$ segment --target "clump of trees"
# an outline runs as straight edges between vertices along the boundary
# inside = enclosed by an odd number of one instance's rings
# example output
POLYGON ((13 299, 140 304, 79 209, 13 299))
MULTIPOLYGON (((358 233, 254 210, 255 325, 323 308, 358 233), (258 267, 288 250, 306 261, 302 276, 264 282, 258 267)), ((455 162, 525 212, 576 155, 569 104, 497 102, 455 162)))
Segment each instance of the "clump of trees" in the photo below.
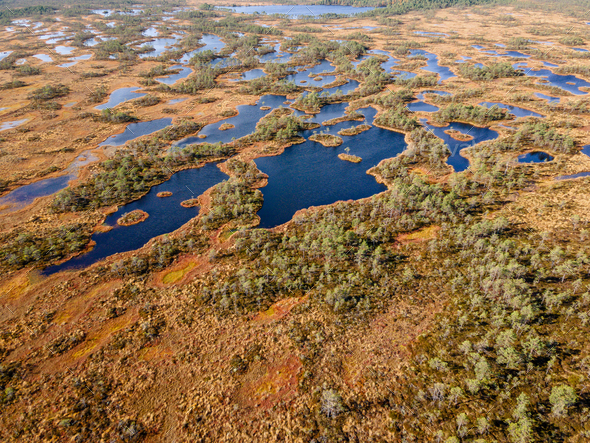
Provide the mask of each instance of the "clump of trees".
POLYGON ((487 66, 479 67, 465 63, 459 69, 461 76, 474 81, 490 81, 498 78, 515 77, 523 75, 522 73, 514 69, 510 63, 506 62, 501 62, 487 66))
POLYGON ((23 87, 27 85, 26 83, 22 81, 17 79, 12 80, 4 83, 0 85, 0 90, 14 89, 23 87))
POLYGON ((564 45, 571 46, 575 46, 584 45, 584 39, 578 36, 569 35, 562 38, 561 38, 559 42, 564 45))
POLYGON ((27 76, 38 75, 42 73, 41 68, 32 66, 27 64, 19 66, 16 69, 16 75, 21 76, 27 76))
POLYGON ((509 118, 510 114, 505 110, 495 105, 489 108, 475 105, 467 105, 458 103, 454 103, 447 106, 432 114, 431 120, 436 123, 443 123, 455 121, 472 122, 479 124, 483 124, 509 118))
POLYGON ((217 228, 231 220, 235 220, 241 225, 245 225, 253 223, 257 213, 262 206, 263 199, 261 191, 251 189, 245 181, 238 178, 232 178, 215 186, 211 193, 211 208, 209 212, 201 218, 204 229, 209 230, 217 228))
POLYGON ((29 99, 40 102, 47 101, 68 95, 70 91, 70 88, 62 84, 58 84, 56 85, 46 85, 31 92, 28 96, 29 99))
POLYGON ((379 114, 375 119, 375 123, 386 127, 406 131, 410 131, 420 125, 416 117, 410 117, 409 113, 405 107, 399 104, 398 106, 388 109, 384 112, 379 114))
POLYGON ((17 269, 34 263, 36 265, 50 262, 64 258, 85 248, 90 238, 88 231, 88 226, 81 224, 65 226, 43 233, 22 233, 17 235, 11 239, 6 238, 0 250, 0 260, 6 267, 17 269))
POLYGON ((285 141, 297 137, 299 132, 309 127, 311 125, 300 118, 291 114, 283 114, 280 108, 264 118, 257 124, 255 133, 250 136, 251 139, 256 141, 273 140, 285 141))
POLYGON ((244 94, 260 95, 267 94, 285 95, 297 92, 302 89, 292 81, 278 80, 270 76, 266 76, 265 77, 261 77, 249 81, 240 87, 239 91, 244 94))
POLYGON ((102 110, 100 114, 96 118, 96 120, 108 123, 123 123, 137 121, 137 118, 133 116, 122 111, 118 111, 110 109, 111 108, 107 108, 102 110))
POLYGON ((144 96, 133 101, 134 104, 141 107, 146 107, 153 106, 159 103, 160 103, 161 99, 160 97, 153 95, 149 94, 145 96, 144 96))
POLYGON ((215 81, 216 76, 219 75, 219 71, 207 65, 201 65, 196 69, 194 74, 190 76, 184 81, 173 88, 169 88, 178 93, 198 94, 199 91, 212 89, 216 87, 217 85, 215 81))
POLYGON ((512 37, 508 40, 507 47, 508 49, 515 50, 524 50, 528 49, 531 42, 529 39, 521 37, 512 37))
POLYGON ((572 154, 576 152, 575 143, 572 137, 568 135, 563 135, 558 132, 547 123, 543 122, 537 122, 535 123, 526 123, 522 125, 514 135, 514 144, 518 144, 527 141, 539 147, 544 147, 559 152, 572 154))

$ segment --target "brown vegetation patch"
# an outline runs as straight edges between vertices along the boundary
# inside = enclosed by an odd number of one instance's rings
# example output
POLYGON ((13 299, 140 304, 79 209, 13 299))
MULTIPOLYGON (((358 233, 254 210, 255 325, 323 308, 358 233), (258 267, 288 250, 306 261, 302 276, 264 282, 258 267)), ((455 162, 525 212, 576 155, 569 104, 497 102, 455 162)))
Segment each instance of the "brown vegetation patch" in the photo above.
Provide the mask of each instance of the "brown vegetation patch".
POLYGON ((265 409, 271 408, 279 402, 287 402, 296 396, 298 389, 298 374, 302 367, 302 363, 296 355, 292 354, 275 364, 265 362, 257 364, 245 378, 246 378, 238 394, 241 402, 249 406, 265 409))
POLYGON ((129 226, 134 225, 140 223, 144 221, 149 217, 148 213, 142 210, 137 209, 130 212, 124 214, 117 220, 117 224, 121 226, 129 226))
POLYGON ((105 345, 113 334, 133 324, 140 318, 136 311, 131 311, 119 317, 108 321, 101 327, 88 336, 85 341, 72 350, 71 356, 74 358, 80 358, 85 357, 92 353, 95 349, 100 348, 105 345))
POLYGON ((102 224, 95 228, 94 232, 99 233, 103 233, 108 232, 113 229, 113 226, 102 224))
POLYGON ((173 194, 172 192, 168 191, 157 192, 156 196, 161 198, 168 197, 172 196, 173 194))
POLYGON ((294 307, 307 301, 307 296, 299 298, 300 297, 292 297, 284 299, 272 305, 268 310, 258 313, 252 320, 256 322, 266 323, 278 320, 284 318, 294 307))
POLYGON ((368 125, 362 124, 364 125, 359 125, 354 127, 343 129, 338 132, 339 135, 348 136, 352 136, 357 135, 365 131, 367 131, 372 128, 370 127, 372 126, 368 125))
POLYGON ((4 302, 15 299, 19 298, 25 291, 30 284, 28 273, 24 271, 15 275, 10 279, 6 280, 0 287, 0 297, 4 302))
POLYGON ((342 138, 334 135, 328 134, 315 134, 311 136, 310 135, 309 139, 319 143, 326 147, 335 147, 340 146, 343 142, 342 138))
POLYGON ((459 141, 469 141, 473 140, 474 137, 468 134, 464 134, 459 131, 453 129, 449 129, 444 131, 444 132, 452 138, 459 141))
POLYGON ((195 207, 199 205, 199 199, 197 198, 192 198, 181 202, 180 205, 186 208, 188 208, 195 207))
POLYGON ((322 125, 327 126, 332 126, 337 124, 340 123, 348 121, 364 121, 365 117, 362 115, 351 115, 349 114, 342 117, 335 118, 322 122, 322 125))
POLYGON ((354 163, 360 163, 362 160, 362 158, 358 156, 342 153, 338 155, 338 158, 344 161, 346 161, 354 163))
POLYGON ((410 243, 418 243, 429 240, 434 239, 437 235, 438 231, 440 230, 440 226, 431 226, 409 233, 400 235, 397 239, 399 243, 405 244, 410 243))

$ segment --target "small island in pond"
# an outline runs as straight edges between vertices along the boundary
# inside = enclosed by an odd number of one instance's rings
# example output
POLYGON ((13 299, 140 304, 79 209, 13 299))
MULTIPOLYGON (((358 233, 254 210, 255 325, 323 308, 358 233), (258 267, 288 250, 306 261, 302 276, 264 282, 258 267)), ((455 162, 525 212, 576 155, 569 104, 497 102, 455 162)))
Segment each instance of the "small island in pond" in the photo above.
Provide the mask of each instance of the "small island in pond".
POLYGON ((197 198, 192 198, 181 202, 180 205, 186 208, 189 208, 194 207, 199 205, 199 202, 197 198))
POLYGON ((219 130, 224 131, 226 130, 235 128, 236 127, 232 124, 228 123, 222 123, 224 124, 220 125, 219 130))
POLYGON ((315 134, 309 137, 310 140, 317 142, 321 144, 326 147, 336 147, 341 145, 344 141, 339 137, 334 135, 321 133, 319 134, 315 134))
POLYGON ((117 224, 121 226, 127 226, 134 225, 140 223, 144 221, 149 217, 148 213, 142 210, 137 209, 130 212, 124 214, 117 220, 117 224))
POLYGON ((448 130, 443 131, 452 138, 459 141, 469 141, 473 140, 474 137, 470 135, 466 134, 464 134, 456 130, 452 129, 448 129, 448 130))
POLYGON ((163 191, 158 193, 157 192, 156 196, 161 198, 168 197, 172 196, 173 194, 172 192, 168 191, 163 191))
POLYGON ((338 158, 342 160, 347 161, 354 163, 360 163, 362 160, 362 158, 358 156, 342 153, 338 155, 338 158))
POLYGON ((372 128, 371 127, 370 125, 363 124, 361 125, 356 126, 349 128, 343 129, 339 131, 338 130, 338 135, 349 136, 357 135, 372 128))

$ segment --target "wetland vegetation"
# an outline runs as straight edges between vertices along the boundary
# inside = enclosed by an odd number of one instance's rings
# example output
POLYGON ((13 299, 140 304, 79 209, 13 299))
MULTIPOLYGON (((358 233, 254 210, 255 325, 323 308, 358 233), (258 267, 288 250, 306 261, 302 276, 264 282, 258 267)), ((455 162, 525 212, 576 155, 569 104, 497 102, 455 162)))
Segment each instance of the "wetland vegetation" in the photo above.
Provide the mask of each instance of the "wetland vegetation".
POLYGON ((0 441, 230 441, 516 443, 589 441, 590 437, 590 194, 590 108, 590 23, 583 0, 354 0, 258 4, 183 0, 128 2, 6 0, 0 14, 0 324, 0 441))

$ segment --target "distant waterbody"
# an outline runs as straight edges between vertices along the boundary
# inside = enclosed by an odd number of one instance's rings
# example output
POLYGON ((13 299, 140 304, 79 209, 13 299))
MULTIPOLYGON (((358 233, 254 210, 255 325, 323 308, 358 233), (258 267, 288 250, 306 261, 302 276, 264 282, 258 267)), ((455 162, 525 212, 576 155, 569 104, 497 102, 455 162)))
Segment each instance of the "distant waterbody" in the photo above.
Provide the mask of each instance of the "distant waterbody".
POLYGON ((234 12, 246 14, 267 14, 265 15, 279 14, 287 16, 293 19, 297 19, 303 17, 318 17, 324 14, 338 14, 352 16, 364 12, 370 11, 376 8, 371 7, 358 7, 339 5, 260 5, 258 6, 249 6, 229 7, 219 6, 220 9, 229 9, 234 12))

